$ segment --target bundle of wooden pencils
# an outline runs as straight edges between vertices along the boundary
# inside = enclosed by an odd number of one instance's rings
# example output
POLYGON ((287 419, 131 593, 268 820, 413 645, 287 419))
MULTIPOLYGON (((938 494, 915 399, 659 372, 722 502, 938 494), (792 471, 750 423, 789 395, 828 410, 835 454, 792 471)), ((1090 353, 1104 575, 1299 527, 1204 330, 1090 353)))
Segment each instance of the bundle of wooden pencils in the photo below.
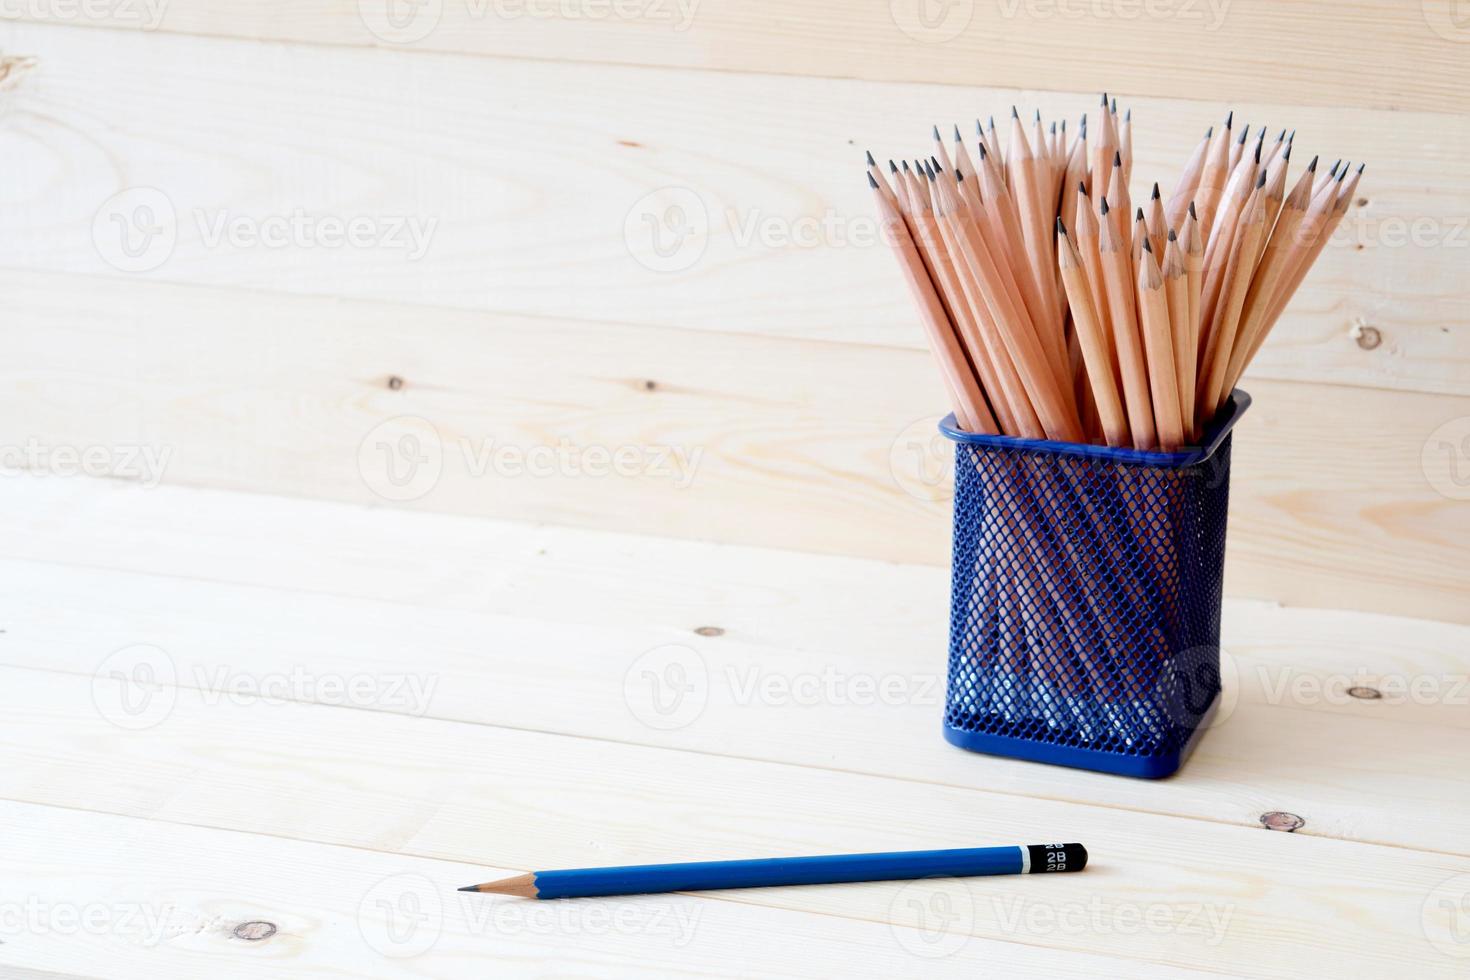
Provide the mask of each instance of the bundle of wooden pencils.
POLYGON ((1287 190, 1294 134, 1233 129, 1233 114, 1201 139, 1166 201, 1157 183, 1142 207, 1131 203, 1132 121, 1105 94, 1092 134, 1086 115, 1070 141, 1064 123, 1044 127, 1039 112, 1028 127, 1014 108, 1004 146, 992 120, 979 130, 973 160, 957 126, 949 147, 936 126, 929 159, 889 163, 887 176, 868 155, 868 174, 882 226, 917 304, 959 425, 966 431, 1171 452, 1197 442, 1228 397, 1348 209, 1363 170, 1341 162, 1323 175, 1315 158, 1287 190))

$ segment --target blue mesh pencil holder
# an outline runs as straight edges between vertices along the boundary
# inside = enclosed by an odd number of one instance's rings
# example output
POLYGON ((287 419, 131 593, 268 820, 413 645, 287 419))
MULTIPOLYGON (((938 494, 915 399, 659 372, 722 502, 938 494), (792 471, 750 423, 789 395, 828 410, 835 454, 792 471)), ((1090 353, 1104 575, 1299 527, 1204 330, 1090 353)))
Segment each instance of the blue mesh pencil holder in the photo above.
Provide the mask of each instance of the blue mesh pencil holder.
POLYGON ((1232 428, 1251 403, 1248 395, 1236 389, 1198 447, 1167 453, 973 434, 956 429, 953 415, 940 426, 956 444, 952 594, 945 736, 950 742, 969 750, 1146 778, 1165 777, 1178 769, 1211 719, 1220 693, 1219 638, 1232 428))

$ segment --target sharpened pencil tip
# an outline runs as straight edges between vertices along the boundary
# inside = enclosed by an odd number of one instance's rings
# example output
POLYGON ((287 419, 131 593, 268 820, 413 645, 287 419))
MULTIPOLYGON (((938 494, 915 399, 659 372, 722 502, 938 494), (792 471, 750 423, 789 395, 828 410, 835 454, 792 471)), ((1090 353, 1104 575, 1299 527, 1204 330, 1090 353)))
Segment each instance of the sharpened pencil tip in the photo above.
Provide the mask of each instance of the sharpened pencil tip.
POLYGON ((1149 239, 1146 236, 1143 241, 1143 249, 1150 254, 1152 254, 1153 250, 1149 239))
POLYGON ((1292 149, 1292 145, 1289 141, 1282 152, 1283 160, 1288 161, 1291 159, 1292 149))
POLYGON ((941 139, 939 131, 936 123, 932 129, 933 138, 937 141, 941 139))
POLYGON ((905 172, 909 172, 910 168, 907 160, 902 161, 902 162, 902 170, 905 172))
POLYGON ((1035 112, 1035 118, 1036 123, 1041 121, 1041 115, 1038 108, 1035 112))
POLYGON ((936 156, 931 155, 929 163, 930 162, 935 172, 940 173, 944 172, 943 168, 936 156))
POLYGON ((1195 201, 1191 200, 1188 207, 1188 213, 1191 218, 1195 218, 1197 221, 1197 215, 1194 202, 1195 201))
POLYGON ((1118 109, 1116 97, 1111 100, 1110 113, 1115 116, 1118 109))
POLYGON ((988 157, 988 153, 984 144, 985 143, 980 143, 977 148, 980 159, 983 163, 988 157))
POLYGON ((964 142, 959 128, 956 123, 954 126, 954 141, 958 143, 964 142))
POLYGON ((1310 172, 1315 172, 1320 157, 1315 154, 1308 166, 1307 170, 1310 172))
POLYGON ((1131 107, 1125 111, 1125 122, 1131 122, 1131 107))
POLYGON ((1360 176, 1362 174, 1365 167, 1365 163, 1360 164, 1357 172, 1360 176))
POLYGON ((993 115, 988 116, 988 129, 993 132, 995 128, 995 123, 993 115))
POLYGON ((1227 131, 1231 130, 1233 123, 1233 110, 1231 110, 1228 115, 1224 125, 1227 131))
POLYGON ((865 151, 866 161, 869 166, 876 166, 875 161, 870 151, 865 151))
POLYGON ((1082 181, 1078 181, 1078 190, 1079 194, 1083 196, 1087 196, 1087 189, 1085 185, 1082 181))
POLYGON ((1012 118, 1018 120, 1019 118, 1017 107, 1013 103, 1012 110, 1012 118))
POLYGON ((1206 139, 1211 139, 1213 136, 1213 131, 1214 127, 1210 126, 1207 130, 1206 139))
POLYGON ((1111 211, 1106 197, 1104 195, 1100 200, 1100 212, 1104 217, 1111 211))
POLYGON ((1161 197, 1160 186, 1156 181, 1153 185, 1151 197, 1152 200, 1159 200, 1161 197))
POLYGON ((894 174, 898 174, 898 169, 893 160, 891 158, 888 162, 890 168, 890 172, 894 174))
POLYGON ((1101 96, 1101 106, 1106 108, 1108 104, 1108 96, 1107 92, 1103 92, 1101 96))
POLYGON ((463 892, 477 892, 479 887, 478 885, 471 885, 458 888, 457 890, 463 892))
POLYGON ((1261 188, 1265 186, 1267 175, 1266 170, 1262 169, 1259 175, 1256 185, 1257 188, 1261 188))
POLYGON ((874 178, 871 172, 866 172, 867 179, 869 184, 872 189, 876 190, 879 186, 877 182, 874 178))
POLYGON ((1177 242, 1177 234, 1174 229, 1170 229, 1167 236, 1167 240, 1171 242, 1177 242))
POLYGON ((1055 228, 1058 233, 1063 236, 1067 236, 1067 230, 1060 215, 1058 215, 1055 222, 1055 228))
POLYGON ((1135 220, 1139 222, 1144 222, 1144 213, 1142 207, 1138 207, 1136 211, 1136 216, 1135 220))
POLYGON ((983 138, 984 134, 984 126, 981 120, 977 117, 975 121, 976 123, 976 127, 977 135, 983 138))
POLYGON ((1122 167, 1121 155, 1120 151, 1115 151, 1114 159, 1113 164, 1116 167, 1122 167))

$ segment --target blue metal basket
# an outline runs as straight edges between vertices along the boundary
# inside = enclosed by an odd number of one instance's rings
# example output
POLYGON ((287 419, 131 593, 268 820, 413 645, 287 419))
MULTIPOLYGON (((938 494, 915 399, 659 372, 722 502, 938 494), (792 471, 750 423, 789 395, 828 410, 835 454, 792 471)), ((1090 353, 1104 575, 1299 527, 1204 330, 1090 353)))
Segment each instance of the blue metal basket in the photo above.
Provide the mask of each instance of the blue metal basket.
POLYGON ((951 623, 945 735, 950 742, 970 750, 1146 778, 1165 777, 1178 769, 1212 716, 1220 692, 1219 635, 1232 428, 1251 403, 1248 395, 1236 389, 1199 447, 1171 454, 966 433, 947 417, 940 428, 956 445, 951 623))

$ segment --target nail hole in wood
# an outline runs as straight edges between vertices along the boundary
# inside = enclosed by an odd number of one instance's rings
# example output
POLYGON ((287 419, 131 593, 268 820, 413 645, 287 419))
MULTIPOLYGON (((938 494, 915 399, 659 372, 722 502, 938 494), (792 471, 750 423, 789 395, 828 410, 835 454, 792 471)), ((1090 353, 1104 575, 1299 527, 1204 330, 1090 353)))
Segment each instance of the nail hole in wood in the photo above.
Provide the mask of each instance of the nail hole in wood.
POLYGON ((399 390, 403 388, 404 384, 404 379, 396 375, 392 375, 388 377, 387 385, 390 390, 399 390))
POLYGON ((1283 832, 1292 832, 1304 826, 1305 820, 1298 815, 1282 811, 1271 811, 1262 814, 1259 819, 1262 825, 1269 830, 1283 832))
POLYGON ((1348 689, 1346 693, 1353 698, 1367 700, 1376 700, 1382 698, 1382 694, 1378 689, 1366 686, 1355 686, 1348 689))
POLYGON ((657 384, 653 379, 644 380, 644 386, 645 390, 652 391, 657 388, 657 384))
POLYGON ((237 925, 233 930, 233 934, 240 939, 253 942, 262 941, 271 937, 278 931, 275 924, 267 921, 259 920, 252 920, 237 925))
POLYGON ((698 628, 694 631, 697 635, 705 637, 718 637, 724 635, 725 631, 723 628, 712 626, 703 626, 698 628))

